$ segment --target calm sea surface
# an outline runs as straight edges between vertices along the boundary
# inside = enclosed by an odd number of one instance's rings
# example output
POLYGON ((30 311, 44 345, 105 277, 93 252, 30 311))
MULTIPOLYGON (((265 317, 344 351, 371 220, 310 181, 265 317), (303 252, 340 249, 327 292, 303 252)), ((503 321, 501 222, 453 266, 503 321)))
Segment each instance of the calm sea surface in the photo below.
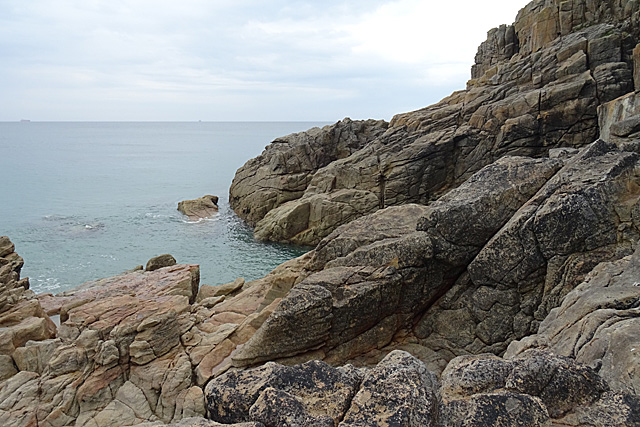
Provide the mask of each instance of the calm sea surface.
POLYGON ((144 263, 153 256, 169 252, 181 263, 201 264, 201 283, 217 285, 242 277, 249 280, 261 277, 282 262, 304 253, 308 248, 258 242, 253 239, 251 230, 229 209, 228 190, 236 169, 261 152, 274 138, 325 124, 294 122, 190 122, 96 123, 0 122, 0 171, 3 175, 0 190, 0 235, 8 235, 16 245, 16 250, 26 261, 21 275, 30 277, 32 289, 37 292, 60 292, 89 280, 111 276, 144 263), (196 198, 206 194, 219 195, 220 214, 209 220, 190 222, 176 210, 179 200, 196 198))

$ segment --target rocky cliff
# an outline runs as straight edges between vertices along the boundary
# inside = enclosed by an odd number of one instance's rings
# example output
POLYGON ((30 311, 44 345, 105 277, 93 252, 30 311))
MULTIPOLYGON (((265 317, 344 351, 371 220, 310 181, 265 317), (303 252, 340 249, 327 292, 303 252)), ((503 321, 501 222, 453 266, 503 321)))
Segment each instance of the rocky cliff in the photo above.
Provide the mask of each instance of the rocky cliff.
POLYGON ((345 120, 330 126, 280 138, 238 171, 230 191, 231 206, 253 226, 259 238, 317 245, 308 254, 281 265, 262 279, 214 287, 199 284, 198 266, 177 264, 167 255, 122 275, 89 283, 59 295, 34 295, 19 274, 23 262, 6 236, 0 242, 0 425, 13 426, 294 426, 640 426, 640 346, 640 95, 633 90, 640 89, 640 1, 536 0, 521 10, 514 24, 491 30, 479 50, 467 88, 428 108, 395 116, 391 122, 345 120), (59 315, 58 328, 49 317, 59 315))
POLYGON ((385 207, 413 203, 425 204, 459 185, 479 169, 506 155, 546 156, 550 149, 561 147, 581 147, 595 140, 599 135, 597 107, 634 89, 634 67, 639 58, 633 55, 639 33, 640 5, 633 1, 536 0, 521 10, 514 24, 491 30, 486 41, 480 46, 467 88, 428 108, 395 116, 391 122, 355 122, 347 119, 330 126, 276 140, 262 154, 239 169, 230 189, 230 202, 237 214, 255 226, 255 236, 260 239, 315 245, 337 227, 358 217, 385 207))

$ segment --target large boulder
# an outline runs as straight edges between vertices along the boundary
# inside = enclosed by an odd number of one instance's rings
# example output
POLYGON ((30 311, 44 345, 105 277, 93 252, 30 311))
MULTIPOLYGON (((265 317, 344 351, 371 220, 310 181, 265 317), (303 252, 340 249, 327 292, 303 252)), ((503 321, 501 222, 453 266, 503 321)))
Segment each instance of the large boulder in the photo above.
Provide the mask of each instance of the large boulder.
POLYGON ((439 392, 437 379, 421 362, 407 353, 398 351, 390 354, 375 368, 367 371, 359 370, 350 365, 334 368, 322 362, 314 361, 290 367, 279 365, 271 362, 252 370, 230 372, 211 381, 205 389, 209 417, 216 421, 228 423, 255 421, 270 426, 294 425, 299 426, 387 426, 391 425, 414 426, 434 426, 437 418, 439 392))
POLYGON ((619 426, 640 426, 640 399, 634 395, 611 392, 606 382, 592 369, 569 358, 558 356, 546 351, 530 350, 511 360, 499 358, 492 355, 462 356, 451 361, 442 374, 442 404, 439 415, 442 426, 471 426, 475 427, 504 426, 537 426, 560 425, 580 426, 585 425, 619 426))

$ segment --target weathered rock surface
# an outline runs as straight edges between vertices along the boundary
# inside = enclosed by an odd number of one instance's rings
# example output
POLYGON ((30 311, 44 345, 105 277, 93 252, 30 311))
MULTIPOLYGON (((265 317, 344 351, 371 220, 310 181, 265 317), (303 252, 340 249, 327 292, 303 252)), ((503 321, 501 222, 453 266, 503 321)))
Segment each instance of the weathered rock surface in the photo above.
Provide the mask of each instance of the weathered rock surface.
POLYGON ((250 161, 238 171, 230 192, 231 207, 254 227, 256 238, 314 245, 340 225, 384 207, 412 203, 425 204, 463 182, 476 171, 505 155, 543 156, 556 147, 582 147, 598 137, 597 107, 633 90, 634 49, 640 40, 638 28, 640 6, 634 1, 600 2, 592 0, 535 0, 521 10, 514 24, 490 30, 487 41, 480 46, 467 88, 425 109, 395 116, 389 125, 368 126, 349 121, 274 141, 262 155, 250 161), (336 145, 336 134, 349 136, 355 143, 341 155, 322 157, 323 161, 310 161, 310 153, 319 153, 318 142, 322 142, 331 151, 336 145))
POLYGON ((270 144, 259 157, 251 160, 237 171, 230 190, 230 206, 251 225, 254 225, 264 217, 267 212, 289 201, 301 197, 307 188, 314 173, 319 169, 338 159, 345 158, 361 148, 368 142, 384 132, 388 125, 386 122, 373 120, 357 121, 346 119, 333 125, 322 128, 315 128, 305 132, 290 135, 277 139, 270 144))
POLYGON ((608 384, 592 369, 571 359, 540 350, 530 350, 511 360, 503 359, 492 355, 462 356, 451 361, 442 375, 442 385, 423 363, 406 352, 395 351, 386 356, 376 367, 356 369, 349 365, 337 369, 321 362, 310 362, 290 368, 270 362, 252 370, 230 372, 211 381, 205 391, 209 417, 223 423, 260 422, 267 426, 437 426, 465 426, 490 427, 570 425, 640 426, 640 399, 632 394, 610 391, 608 384))
POLYGON ((435 301, 495 232, 500 229, 527 199, 533 195, 560 166, 558 161, 521 158, 506 158, 484 169, 463 185, 424 209, 411 205, 383 211, 341 227, 319 245, 312 258, 311 267, 321 270, 297 284, 262 327, 234 357, 237 364, 249 364, 281 357, 289 357, 310 350, 320 349, 331 358, 331 352, 339 360, 342 354, 354 357, 359 350, 341 347, 350 341, 367 332, 371 335, 368 340, 386 345, 397 331, 412 324, 416 316, 435 301), (403 210, 423 214, 424 221, 431 221, 434 225, 430 232, 414 231, 419 218, 400 222, 388 231, 369 233, 369 230, 384 230, 396 215, 403 210))
POLYGON ((205 389, 209 417, 214 420, 227 423, 257 421, 269 426, 295 425, 300 426, 380 426, 391 425, 414 426, 434 426, 438 408, 438 382, 434 375, 428 371, 422 363, 407 353, 398 351, 390 354, 375 368, 365 372, 350 365, 334 368, 322 362, 314 361, 291 367, 282 366, 271 362, 252 370, 230 372, 211 381, 205 389))
POLYGON ((197 199, 189 200, 185 200, 178 203, 178 211, 187 216, 192 220, 195 220, 203 218, 208 218, 218 213, 218 196, 206 195, 197 199))
POLYGON ((636 375, 640 370, 640 313, 638 309, 640 305, 640 247, 635 253, 618 261, 600 264, 589 274, 588 278, 565 297, 560 307, 553 309, 541 324, 537 334, 529 336, 522 340, 511 343, 506 353, 510 357, 521 353, 527 349, 541 347, 548 348, 557 354, 574 358, 578 361, 592 365, 609 384, 613 390, 631 393, 636 395, 640 394, 640 378, 636 375))
POLYGON ((492 355, 462 356, 451 361, 442 375, 442 404, 439 416, 442 426, 524 426, 573 425, 640 426, 640 399, 634 395, 610 392, 607 384, 594 370, 571 359, 540 350, 531 350, 509 361, 492 355))
POLYGON ((599 141, 564 161, 506 156, 478 172, 462 185, 428 206, 409 205, 384 209, 340 227, 318 245, 306 267, 309 275, 298 283, 251 339, 232 356, 237 367, 269 360, 293 357, 302 360, 319 357, 332 363, 374 363, 393 347, 413 351, 435 371, 439 373, 455 355, 488 352, 501 354, 513 340, 535 333, 540 322, 601 261, 614 260, 629 254, 640 236, 636 210, 640 208, 640 163, 638 154, 618 150, 616 146, 599 141), (406 218, 394 223, 395 217, 406 218))
MULTIPOLYGON (((60 314, 61 323, 56 337, 28 335, 29 341, 3 356, 0 386, 0 424, 10 426, 42 425, 111 426, 136 425, 146 421, 156 425, 214 425, 201 418, 205 413, 203 386, 212 377, 222 374, 231 366, 229 355, 255 332, 300 275, 300 266, 307 262, 305 257, 284 264, 263 279, 224 287, 228 295, 213 305, 208 297, 196 304, 199 281, 199 267, 194 265, 174 265, 150 271, 137 270, 88 283, 58 295, 42 295, 33 299, 47 320, 45 312, 60 314)), ((4 313, 15 317, 17 312, 9 310, 4 313)), ((11 251, 9 259, 18 257, 11 251)))

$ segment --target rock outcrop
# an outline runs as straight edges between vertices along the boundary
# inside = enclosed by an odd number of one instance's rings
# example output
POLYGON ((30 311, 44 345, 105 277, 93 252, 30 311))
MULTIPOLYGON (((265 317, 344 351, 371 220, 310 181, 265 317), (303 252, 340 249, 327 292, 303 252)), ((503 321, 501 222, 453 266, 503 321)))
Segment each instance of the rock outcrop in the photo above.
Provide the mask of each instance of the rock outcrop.
POLYGON ((192 220, 196 220, 213 216, 218 213, 218 202, 219 198, 216 196, 210 195, 206 195, 200 198, 191 200, 185 200, 178 203, 178 211, 187 216, 192 220))
POLYGON ((510 342, 535 332, 540 321, 601 261, 617 259, 630 253, 640 234, 638 217, 633 214, 640 206, 640 158, 637 153, 621 152, 613 145, 599 141, 565 161, 517 157, 505 157, 478 172, 462 185, 428 206, 410 205, 385 209, 340 227, 318 245, 306 267, 310 274, 296 285, 261 328, 232 358, 240 366, 309 353, 309 357, 322 357, 334 363, 344 363, 377 348, 412 343, 414 350, 422 353, 430 369, 441 371, 450 359, 459 354, 490 352, 498 354, 505 351, 510 342), (413 221, 392 222, 403 212, 414 214, 413 221))
POLYGON ((560 307, 553 309, 540 325, 537 334, 529 336, 520 341, 512 342, 506 353, 507 357, 513 357, 531 348, 547 348, 557 354, 570 357, 580 362, 592 365, 614 390, 640 395, 640 379, 637 375, 640 364, 640 254, 639 247, 634 254, 617 261, 600 264, 589 274, 588 278, 565 297, 560 307))
POLYGON ((25 280, 18 280, 22 259, 13 252, 13 245, 2 237, 2 252, 9 268, 3 278, 11 287, 3 316, 10 317, 20 328, 4 323, 3 336, 14 340, 3 341, 2 368, 0 383, 0 424, 8 426, 124 426, 149 422, 153 425, 213 425, 202 418, 205 413, 203 386, 210 378, 221 374, 231 367, 229 355, 255 332, 299 276, 299 266, 304 258, 285 263, 263 279, 247 283, 248 291, 231 295, 244 284, 222 287, 225 295, 196 301, 199 289, 199 267, 194 265, 172 265, 146 271, 139 268, 114 277, 94 281, 58 295, 33 295, 24 290, 25 280), (22 324, 36 325, 34 310, 23 310, 23 301, 38 307, 38 322, 48 322, 52 329, 23 328, 22 324), (47 314, 61 316, 57 333, 47 314), (43 330, 50 333, 34 333, 43 330))
POLYGON ((8 237, 0 235, 0 381, 3 381, 18 373, 22 362, 39 364, 42 360, 23 361, 29 357, 21 357, 26 353, 30 353, 27 346, 29 342, 47 340, 56 336, 56 326, 45 312, 35 295, 29 288, 29 278, 20 278, 20 273, 24 263, 23 259, 15 252, 15 247, 8 237))
POLYGON ((340 225, 384 207, 413 203, 425 204, 460 184, 478 170, 505 155, 543 156, 556 147, 582 147, 598 138, 598 106, 633 90, 634 46, 640 41, 638 27, 640 6, 634 1, 600 2, 589 0, 535 0, 523 9, 512 26, 504 26, 489 32, 487 41, 480 46, 468 88, 424 109, 395 116, 388 126, 381 123, 369 127, 349 121, 274 141, 262 155, 250 161, 238 171, 230 190, 231 207, 255 229, 255 236, 260 239, 315 245, 340 225), (322 157, 323 161, 313 161, 319 141, 325 141, 326 150, 334 150, 336 135, 349 135, 354 144, 340 156, 322 157))

